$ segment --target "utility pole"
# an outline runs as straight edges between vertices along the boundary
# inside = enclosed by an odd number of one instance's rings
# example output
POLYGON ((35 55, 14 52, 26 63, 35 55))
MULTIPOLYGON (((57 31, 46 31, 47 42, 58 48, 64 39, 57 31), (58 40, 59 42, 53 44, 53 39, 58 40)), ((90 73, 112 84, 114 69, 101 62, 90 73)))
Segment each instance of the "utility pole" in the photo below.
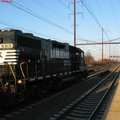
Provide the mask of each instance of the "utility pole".
POLYGON ((103 64, 103 27, 102 29, 102 66, 103 64))
MULTIPOLYGON (((104 50, 103 46, 103 42, 104 38, 103 35, 104 31, 111 31, 109 30, 104 30, 102 27, 102 66, 103 64, 104 52, 103 48, 104 50)), ((110 46, 109 48, 109 55, 110 57, 110 46)), ((110 59, 111 58, 109 58, 109 59, 110 59)))
POLYGON ((74 0, 74 46, 76 46, 76 0, 74 0))
MULTIPOLYGON (((104 30, 102 27, 102 66, 103 64, 104 55, 104 51, 103 48, 104 50, 103 46, 104 42, 103 44, 104 39, 103 35, 104 31, 111 31, 109 30, 104 30)), ((109 53, 110 55, 110 52, 109 53)))
MULTIPOLYGON (((111 40, 109 40, 109 42, 104 42, 104 31, 111 31, 109 30, 104 30, 102 27, 102 42, 100 43, 90 43, 78 44, 75 45, 102 45, 102 66, 103 64, 104 52, 103 48, 104 50, 103 45, 106 44, 110 44, 108 45, 113 44, 120 44, 120 42, 110 42, 111 41, 120 39, 120 38, 115 39, 111 40)), ((110 58, 110 45, 109 47, 109 60, 110 58)))
POLYGON ((82 1, 78 1, 74 0, 74 2, 69 3, 69 5, 72 4, 74 4, 74 13, 73 13, 69 15, 74 15, 74 26, 73 24, 74 28, 74 46, 76 46, 76 25, 77 27, 76 20, 76 14, 84 14, 82 12, 80 13, 76 13, 76 3, 84 2, 82 1))

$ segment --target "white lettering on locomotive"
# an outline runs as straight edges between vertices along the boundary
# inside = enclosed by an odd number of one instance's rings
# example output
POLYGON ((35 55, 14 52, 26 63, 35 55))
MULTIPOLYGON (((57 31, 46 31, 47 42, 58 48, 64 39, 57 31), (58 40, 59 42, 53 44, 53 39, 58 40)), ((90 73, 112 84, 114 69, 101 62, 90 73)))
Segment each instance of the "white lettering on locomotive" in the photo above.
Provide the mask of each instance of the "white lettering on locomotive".
POLYGON ((11 43, 2 43, 4 44, 0 44, 0 48, 2 49, 7 48, 13 48, 13 44, 11 43))
POLYGON ((18 58, 19 58, 20 50, 0 50, 0 64, 3 64, 4 66, 4 63, 8 63, 17 64, 18 58))

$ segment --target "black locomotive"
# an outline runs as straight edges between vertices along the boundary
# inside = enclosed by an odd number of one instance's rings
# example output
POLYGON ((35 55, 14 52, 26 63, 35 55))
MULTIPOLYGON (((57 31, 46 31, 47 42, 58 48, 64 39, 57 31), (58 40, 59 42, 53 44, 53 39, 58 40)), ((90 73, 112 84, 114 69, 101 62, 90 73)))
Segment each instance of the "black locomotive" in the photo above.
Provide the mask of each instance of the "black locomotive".
POLYGON ((53 89, 59 88, 64 81, 66 77, 74 76, 76 77, 80 76, 85 77, 87 76, 87 71, 85 67, 84 56, 84 52, 80 49, 72 46, 67 43, 62 43, 48 39, 37 37, 32 34, 26 33, 21 32, 23 31, 11 29, 13 30, 10 30, 0 31, 0 103, 7 105, 14 103, 14 100, 19 100, 28 99, 35 96, 40 94, 42 88, 47 89, 55 88, 53 89))

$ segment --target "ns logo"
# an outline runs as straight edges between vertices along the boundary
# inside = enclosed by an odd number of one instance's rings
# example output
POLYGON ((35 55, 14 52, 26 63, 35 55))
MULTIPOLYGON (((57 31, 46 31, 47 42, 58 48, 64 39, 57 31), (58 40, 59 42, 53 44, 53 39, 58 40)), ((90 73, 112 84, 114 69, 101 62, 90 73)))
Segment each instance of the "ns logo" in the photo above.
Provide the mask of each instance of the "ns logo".
POLYGON ((3 57, 1 51, 0 54, 0 59, 4 58, 3 57))

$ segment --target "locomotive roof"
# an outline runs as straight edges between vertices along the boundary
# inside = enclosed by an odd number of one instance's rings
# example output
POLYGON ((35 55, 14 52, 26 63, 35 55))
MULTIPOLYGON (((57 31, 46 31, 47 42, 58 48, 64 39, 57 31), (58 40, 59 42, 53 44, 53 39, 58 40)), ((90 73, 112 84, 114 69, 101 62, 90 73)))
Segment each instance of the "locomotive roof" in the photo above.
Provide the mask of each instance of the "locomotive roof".
POLYGON ((12 32, 16 34, 17 35, 23 36, 31 38, 34 38, 39 40, 40 39, 45 40, 49 40, 47 39, 35 36, 31 33, 25 33, 20 30, 14 29, 7 29, 5 30, 1 30, 0 32, 4 32, 2 33, 7 32, 12 32))
POLYGON ((65 43, 59 42, 55 40, 47 39, 35 36, 31 33, 24 33, 20 30, 16 29, 6 29, 4 30, 0 30, 0 32, 14 32, 18 35, 27 37, 32 38, 34 38, 38 40, 42 39, 43 40, 49 40, 55 45, 53 46, 58 46, 62 48, 64 48, 66 44, 68 44, 72 52, 73 51, 78 50, 76 51, 80 52, 78 51, 85 52, 79 48, 69 45, 69 43, 65 43))
POLYGON ((70 46, 70 50, 73 51, 84 52, 83 50, 77 47, 69 45, 70 46))
POLYGON ((21 30, 13 29, 4 29, 0 30, 2 32, 14 32, 15 31, 23 33, 22 32, 21 30))

